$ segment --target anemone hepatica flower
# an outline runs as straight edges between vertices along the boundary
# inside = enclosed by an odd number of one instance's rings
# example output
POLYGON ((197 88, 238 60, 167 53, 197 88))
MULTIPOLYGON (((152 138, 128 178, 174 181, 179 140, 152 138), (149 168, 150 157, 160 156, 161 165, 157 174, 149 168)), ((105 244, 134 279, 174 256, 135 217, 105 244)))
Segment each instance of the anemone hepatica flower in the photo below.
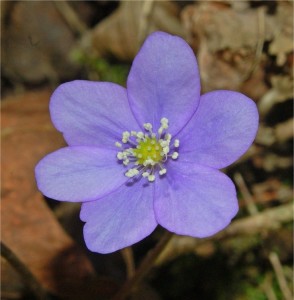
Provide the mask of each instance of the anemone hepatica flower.
POLYGON ((63 133, 68 146, 48 155, 40 161, 36 168, 37 185, 44 195, 62 201, 82 202, 80 217, 86 223, 84 227, 84 237, 88 248, 94 252, 109 253, 133 244, 148 236, 158 224, 177 234, 203 238, 213 235, 227 226, 238 211, 238 206, 235 187, 231 180, 219 170, 229 165, 240 157, 252 143, 256 135, 258 124, 258 113, 253 101, 241 93, 223 90, 210 92, 200 96, 200 81, 197 63, 192 50, 183 39, 161 32, 155 32, 148 37, 134 60, 127 81, 127 88, 109 82, 72 81, 59 86, 53 94, 50 103, 51 118, 56 128, 63 133))

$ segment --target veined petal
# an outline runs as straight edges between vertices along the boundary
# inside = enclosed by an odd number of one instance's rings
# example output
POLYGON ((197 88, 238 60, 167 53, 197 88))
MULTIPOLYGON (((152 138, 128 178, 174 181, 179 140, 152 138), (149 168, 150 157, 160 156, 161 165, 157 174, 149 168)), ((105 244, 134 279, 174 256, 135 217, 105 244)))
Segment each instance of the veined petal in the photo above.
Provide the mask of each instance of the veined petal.
POLYGON ((71 146, 93 146, 115 148, 114 142, 121 139, 121 133, 126 130, 140 130, 130 110, 126 90, 122 87, 116 84, 105 82, 94 82, 77 80, 60 85, 51 96, 50 109, 52 121, 57 129, 62 132, 67 143, 71 146))
POLYGON ((117 162, 115 151, 89 147, 66 147, 52 153, 43 158, 38 164, 35 169, 37 184, 40 191, 46 196, 56 200, 76 202, 88 201, 97 199, 111 192, 127 181, 121 164, 117 162))
POLYGON ((170 164, 166 177, 161 179, 159 183, 156 182, 155 195, 155 202, 154 206, 156 218, 159 224, 169 230, 178 234, 202 238, 210 236, 225 228, 236 214, 238 210, 238 206, 234 184, 226 175, 217 170, 210 168, 187 163, 174 162, 170 164))
POLYGON ((168 118, 169 122, 169 132, 174 135, 183 127, 193 114, 198 105, 200 93, 200 85, 198 68, 195 56, 192 50, 184 40, 178 37, 162 32, 155 32, 148 37, 133 62, 127 82, 127 86, 128 96, 131 108, 139 124, 150 122, 157 127, 162 117, 168 118))
POLYGON ((80 216, 81 220, 85 222, 84 231, 84 236, 87 247, 93 252, 104 253, 110 253, 131 245, 141 240, 153 232, 157 224, 154 214, 153 205, 153 185, 145 182, 143 179, 129 187, 126 183, 114 192, 96 201, 87 202, 82 204, 80 216))
POLYGON ((196 112, 185 128, 181 131, 177 137, 181 142, 181 161, 192 162, 220 169, 226 167, 232 163, 245 153, 252 143, 256 135, 258 127, 258 112, 255 103, 250 99, 241 93, 229 91, 215 91, 204 94, 200 99, 200 103, 196 112))

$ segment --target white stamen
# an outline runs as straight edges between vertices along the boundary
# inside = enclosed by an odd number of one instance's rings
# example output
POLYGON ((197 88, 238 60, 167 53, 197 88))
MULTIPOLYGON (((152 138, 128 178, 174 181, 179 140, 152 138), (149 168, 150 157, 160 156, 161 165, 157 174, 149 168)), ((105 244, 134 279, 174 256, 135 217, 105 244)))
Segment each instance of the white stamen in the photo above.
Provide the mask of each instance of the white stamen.
POLYGON ((155 176, 152 174, 148 176, 148 180, 151 182, 153 182, 155 180, 155 176))
POLYGON ((178 152, 174 152, 171 157, 173 158, 171 159, 177 159, 179 155, 179 153, 178 152))
POLYGON ((168 142, 169 140, 170 142, 172 135, 168 133, 166 135, 165 133, 165 138, 168 142))
POLYGON ((117 157, 120 161, 121 160, 124 158, 123 152, 119 152, 117 153, 117 157))
POLYGON ((166 156, 168 154, 170 149, 169 148, 168 146, 164 147, 163 148, 163 152, 166 156))
POLYGON ((126 131, 124 132, 123 132, 122 136, 123 138, 127 138, 127 140, 130 136, 130 132, 126 131))
POLYGON ((142 132, 137 132, 137 136, 139 139, 143 139, 144 137, 144 133, 142 132))
POLYGON ((151 131, 152 129, 152 124, 150 123, 146 123, 143 125, 146 130, 151 131))
MULTIPOLYGON (((167 118, 161 118, 159 130, 158 128, 157 133, 152 131, 153 127, 151 123, 144 123, 143 126, 146 131, 145 132, 129 131, 123 131, 121 141, 115 142, 115 146, 121 149, 121 150, 117 152, 117 159, 121 161, 126 166, 130 165, 130 169, 125 172, 125 176, 129 178, 139 175, 148 179, 149 182, 153 182, 156 178, 155 171, 161 176, 167 173, 167 169, 163 167, 168 158, 177 159, 179 155, 177 151, 170 154, 170 146, 172 135, 166 131, 169 126, 169 122, 167 118)), ((173 142, 173 147, 178 148, 180 144, 179 140, 175 139, 173 142)))
POLYGON ((144 166, 152 165, 151 166, 155 165, 155 163, 149 156, 143 163, 144 166))
POLYGON ((166 174, 167 170, 164 168, 160 170, 159 173, 161 175, 162 175, 166 174))
POLYGON ((124 174, 128 177, 131 178, 139 174, 139 171, 135 168, 131 169, 130 169, 124 174))
POLYGON ((125 159, 123 162, 124 165, 128 165, 129 161, 129 159, 125 159))
POLYGON ((160 120, 161 125, 168 125, 168 119, 166 118, 161 118, 161 122, 160 120))

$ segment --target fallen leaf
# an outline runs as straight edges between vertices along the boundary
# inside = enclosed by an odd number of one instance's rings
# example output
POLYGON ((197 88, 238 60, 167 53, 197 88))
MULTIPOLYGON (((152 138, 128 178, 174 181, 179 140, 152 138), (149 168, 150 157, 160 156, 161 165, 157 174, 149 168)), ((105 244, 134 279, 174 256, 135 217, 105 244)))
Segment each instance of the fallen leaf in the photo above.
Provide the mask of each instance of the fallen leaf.
POLYGON ((2 226, 2 240, 32 272, 45 289, 65 299, 90 299, 95 296, 112 294, 116 287, 105 280, 98 280, 91 264, 83 252, 65 232, 61 227, 53 214, 46 204, 41 193, 37 191, 34 175, 34 168, 37 162, 46 154, 65 145, 62 137, 52 125, 48 114, 48 104, 51 91, 45 90, 38 92, 31 92, 21 95, 4 99, 2 106, 2 200, 1 204, 2 226))
POLYGON ((92 56, 102 57, 110 55, 122 60, 132 60, 136 54, 144 38, 150 33, 157 30, 163 30, 178 35, 183 36, 183 30, 179 18, 179 9, 176 4, 169 1, 122 1, 118 9, 106 19, 101 22, 91 31, 84 36, 81 42, 81 49, 92 56))
POLYGON ((270 202, 279 200, 281 202, 287 202, 291 201, 293 195, 293 191, 291 187, 284 184, 279 180, 275 178, 270 178, 265 181, 260 183, 253 184, 252 188, 253 194, 255 201, 255 203, 261 204, 265 204, 270 202))
POLYGON ((242 11, 235 10, 228 6, 213 2, 200 2, 199 4, 189 5, 183 10, 181 14, 188 41, 196 52, 201 72, 202 86, 204 92, 217 89, 244 90, 252 98, 257 99, 263 95, 268 89, 264 81, 264 71, 263 64, 265 59, 262 51, 264 43, 270 39, 273 26, 272 19, 266 17, 264 10, 261 8, 257 10, 249 9, 245 7, 242 11), (251 88, 254 83, 254 89, 251 88))
POLYGON ((15 300, 19 299, 23 299, 24 294, 25 296, 26 287, 25 287, 21 277, 19 275, 4 258, 1 257, 1 296, 0 294, 1 299, 15 299, 15 300))
POLYGON ((15 1, 14 5, 5 10, 6 22, 2 24, 1 43, 2 41, 2 74, 13 82, 22 82, 39 83, 46 80, 52 82, 58 82, 60 78, 72 78, 79 68, 71 62, 69 55, 71 49, 75 42, 75 36, 55 7, 53 2, 43 1, 15 1))

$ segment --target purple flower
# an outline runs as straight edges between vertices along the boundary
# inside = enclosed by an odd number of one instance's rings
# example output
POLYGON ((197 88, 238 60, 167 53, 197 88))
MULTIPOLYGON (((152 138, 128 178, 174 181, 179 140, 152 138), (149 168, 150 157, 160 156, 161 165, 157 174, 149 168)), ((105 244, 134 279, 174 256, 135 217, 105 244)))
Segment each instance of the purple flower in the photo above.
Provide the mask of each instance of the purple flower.
POLYGON ((135 58, 127 80, 127 89, 116 84, 104 82, 74 81, 60 85, 53 94, 50 103, 50 109, 52 120, 56 128, 63 133, 65 139, 69 146, 48 155, 40 161, 36 168, 37 185, 44 195, 62 201, 83 202, 80 217, 85 222, 84 235, 88 248, 94 252, 109 253, 136 243, 150 234, 158 224, 175 233, 201 238, 211 236, 226 227, 238 211, 238 206, 235 187, 231 180, 218 170, 229 165, 240 157, 252 143, 256 134, 258 125, 258 112, 253 101, 240 93, 222 90, 206 93, 200 97, 200 82, 197 63, 192 50, 183 39, 161 32, 155 32, 149 36, 135 58))

